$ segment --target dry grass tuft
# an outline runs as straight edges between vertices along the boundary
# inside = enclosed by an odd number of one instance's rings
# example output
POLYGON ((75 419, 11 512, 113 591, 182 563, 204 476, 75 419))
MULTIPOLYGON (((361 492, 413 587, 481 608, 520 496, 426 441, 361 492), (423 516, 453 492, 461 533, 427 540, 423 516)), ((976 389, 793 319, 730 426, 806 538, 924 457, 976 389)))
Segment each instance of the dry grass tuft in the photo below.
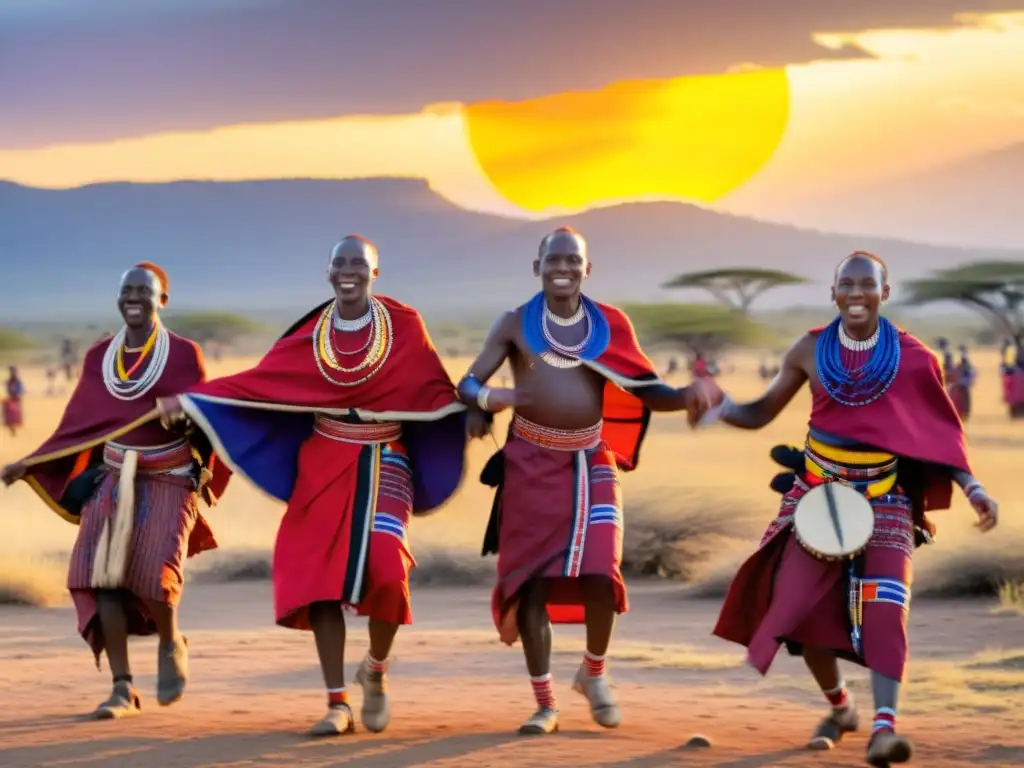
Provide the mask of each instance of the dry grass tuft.
POLYGON ((1000 612, 1013 613, 1024 615, 1024 580, 1016 581, 1005 581, 1000 584, 997 591, 1000 612))
POLYGON ((0 605, 14 605, 46 607, 62 604, 67 601, 67 596, 64 569, 52 561, 41 558, 25 557, 11 557, 0 560, 0 605))
MULTIPOLYGON (((638 471, 622 475, 625 510, 624 572, 630 576, 669 579, 688 585, 687 595, 721 598, 741 561, 753 551, 764 528, 777 512, 779 497, 767 487, 777 469, 767 454, 775 443, 800 444, 805 433, 809 399, 805 390, 778 419, 759 433, 718 427, 693 433, 680 416, 658 414, 652 423, 638 471)), ((982 536, 972 529, 973 515, 957 493, 952 510, 936 514, 938 542, 915 555, 915 597, 999 596, 1004 608, 1017 610, 1024 573, 1024 507, 1017 499, 1015 483, 1024 452, 1018 425, 1007 419, 994 372, 996 355, 979 351, 977 362, 981 374, 974 397, 976 411, 967 426, 975 472, 1001 503, 1002 521, 995 534, 982 536)), ((492 498, 491 491, 477 482, 478 472, 495 447, 488 439, 470 444, 466 480, 457 495, 439 513, 412 522, 412 550, 420 566, 411 575, 415 584, 448 585, 490 584, 496 560, 478 556, 492 498)), ((50 604, 62 590, 67 558, 50 560, 50 553, 70 551, 77 529, 46 510, 26 485, 19 483, 0 492, 0 591, 5 601, 50 604)), ((187 571, 191 579, 219 581, 266 579, 270 574, 270 552, 284 508, 236 478, 222 503, 208 514, 222 548, 189 561, 187 571)), ((45 380, 42 369, 25 367, 26 389, 26 432, 0 443, 0 464, 17 459, 42 442, 58 421, 66 398, 44 398, 45 380)), ((740 400, 757 396, 765 385, 755 376, 759 357, 736 352, 726 362, 722 385, 740 400)), ((255 362, 252 358, 210 361, 210 376, 227 374, 255 362)), ((445 360, 453 376, 461 375, 469 361, 463 357, 445 360)), ((508 423, 501 414, 494 432, 501 438, 508 423)))

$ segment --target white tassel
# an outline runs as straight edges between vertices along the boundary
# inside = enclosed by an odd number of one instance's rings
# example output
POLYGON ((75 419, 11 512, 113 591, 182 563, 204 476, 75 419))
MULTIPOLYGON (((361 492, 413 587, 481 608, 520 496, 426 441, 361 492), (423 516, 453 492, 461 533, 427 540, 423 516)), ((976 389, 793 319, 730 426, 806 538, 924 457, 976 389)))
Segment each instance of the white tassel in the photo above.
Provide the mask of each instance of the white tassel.
POLYGON ((104 520, 99 537, 93 563, 90 584, 92 588, 99 589, 106 588, 106 571, 109 549, 110 529, 109 520, 104 520))
POLYGON ((122 585, 125 575, 131 542, 135 512, 135 483, 139 455, 136 450, 125 450, 121 463, 118 486, 118 498, 113 523, 109 520, 105 522, 96 554, 93 570, 92 587, 112 589, 122 585))

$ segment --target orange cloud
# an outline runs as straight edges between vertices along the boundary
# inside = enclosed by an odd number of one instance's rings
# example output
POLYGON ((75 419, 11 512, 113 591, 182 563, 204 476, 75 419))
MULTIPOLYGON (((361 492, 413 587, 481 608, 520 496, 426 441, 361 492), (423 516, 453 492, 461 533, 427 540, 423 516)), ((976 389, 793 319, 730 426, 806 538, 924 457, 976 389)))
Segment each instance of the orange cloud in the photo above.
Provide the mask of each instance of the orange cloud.
POLYGON ((525 210, 576 209, 616 200, 661 198, 713 202, 746 182, 771 158, 785 131, 789 114, 789 85, 785 69, 767 69, 706 76, 618 82, 596 91, 562 93, 519 102, 489 101, 466 107, 467 132, 474 153, 484 173, 504 197, 525 210))

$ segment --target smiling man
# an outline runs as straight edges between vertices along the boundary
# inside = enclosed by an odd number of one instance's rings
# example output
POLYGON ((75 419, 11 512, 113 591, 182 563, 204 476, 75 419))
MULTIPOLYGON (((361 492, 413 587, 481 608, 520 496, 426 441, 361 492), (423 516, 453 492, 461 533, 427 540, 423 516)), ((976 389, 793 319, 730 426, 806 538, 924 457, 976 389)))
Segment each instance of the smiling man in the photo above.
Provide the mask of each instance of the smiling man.
MULTIPOLYGON (((727 595, 714 634, 747 647, 749 664, 765 675, 783 641, 794 655, 802 655, 831 708, 812 736, 809 748, 831 749, 845 733, 859 729, 859 716, 840 673, 839 656, 870 668, 875 711, 867 753, 868 763, 879 766, 908 761, 913 753, 910 741, 895 732, 895 720, 908 651, 906 624, 911 588, 911 556, 916 543, 926 543, 935 529, 924 513, 950 507, 952 482, 958 484, 979 517, 979 528, 986 532, 997 524, 997 505, 971 473, 962 423, 945 389, 938 360, 922 343, 880 316, 880 306, 889 296, 886 265, 874 255, 858 252, 846 257, 837 268, 831 294, 839 313, 829 325, 801 336, 786 354, 780 372, 760 399, 736 405, 728 399, 706 416, 743 429, 759 429, 772 422, 808 381, 813 403, 803 457, 797 461, 778 514, 763 537, 759 551, 742 566, 727 595), (854 489, 867 498, 864 548, 828 558, 797 536, 802 501, 833 481, 854 489)), ((835 490, 828 490, 829 511, 813 510, 820 526, 843 511, 834 507, 835 490)), ((844 543, 840 523, 832 522, 838 542, 844 543)))
POLYGON ((503 315, 491 329, 481 353, 458 386, 461 398, 472 409, 471 434, 478 437, 488 430, 485 414, 515 408, 506 446, 489 462, 483 481, 498 487, 484 553, 498 553, 498 581, 492 596, 492 616, 503 640, 510 645, 520 636, 538 709, 519 730, 523 734, 547 734, 558 729, 558 714, 550 671, 551 623, 586 623, 586 652, 573 687, 587 698, 594 721, 606 728, 619 726, 621 715, 603 671, 616 615, 627 611, 626 589, 620 572, 623 517, 617 469, 634 470, 651 411, 690 411, 694 419, 703 413, 717 387, 707 379, 679 390, 663 383, 640 348, 628 317, 615 307, 594 302, 580 292, 591 269, 584 238, 569 228, 561 228, 543 238, 533 269, 543 288, 526 304, 503 315), (507 360, 511 365, 515 389, 489 388, 485 383, 507 360))
POLYGON ((94 711, 95 718, 118 718, 140 712, 140 698, 135 690, 128 655, 127 636, 159 634, 157 697, 162 706, 181 699, 188 676, 186 643, 178 631, 176 608, 182 594, 184 558, 217 547, 210 529, 199 510, 199 496, 211 505, 224 490, 229 474, 218 465, 202 435, 187 435, 160 425, 155 400, 181 391, 205 378, 202 354, 197 344, 169 332, 159 321, 158 311, 168 303, 168 278, 161 268, 144 261, 123 275, 117 304, 125 325, 112 339, 100 341, 87 352, 81 375, 56 431, 34 454, 2 470, 5 485, 23 478, 56 513, 81 526, 72 552, 68 584, 78 617, 79 630, 98 658, 105 651, 113 678, 113 694, 94 711))
POLYGON ((411 623, 408 573, 414 563, 407 538, 411 515, 428 513, 443 504, 461 482, 466 435, 464 409, 416 310, 371 291, 379 272, 377 247, 361 236, 349 235, 332 248, 327 276, 335 297, 311 311, 286 332, 254 368, 195 387, 180 398, 161 403, 169 419, 188 417, 212 440, 229 464, 268 494, 288 503, 275 544, 273 563, 275 614, 279 626, 313 631, 327 692, 328 711, 309 733, 314 736, 336 736, 355 730, 345 682, 344 658, 346 631, 343 606, 369 618, 369 650, 355 675, 363 690, 362 723, 373 732, 383 731, 390 719, 387 685, 388 658, 399 626, 411 623))

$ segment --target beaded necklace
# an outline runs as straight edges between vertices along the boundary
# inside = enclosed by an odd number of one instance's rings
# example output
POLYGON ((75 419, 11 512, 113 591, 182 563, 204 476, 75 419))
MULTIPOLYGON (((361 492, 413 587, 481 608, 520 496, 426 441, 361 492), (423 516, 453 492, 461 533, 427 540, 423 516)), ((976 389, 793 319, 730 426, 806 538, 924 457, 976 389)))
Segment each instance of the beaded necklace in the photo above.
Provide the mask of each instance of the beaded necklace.
POLYGON ((159 325, 155 324, 153 330, 147 340, 141 348, 137 349, 129 349, 125 346, 121 346, 117 347, 116 365, 118 376, 121 382, 126 382, 139 369, 155 345, 159 325), (125 352, 139 352, 139 357, 129 369, 125 370, 123 356, 125 352))
POLYGON ((581 301, 577 312, 567 321, 551 312, 545 303, 544 319, 542 323, 542 331, 549 350, 541 354, 541 359, 553 367, 564 368, 577 367, 583 363, 578 359, 578 355, 589 343, 592 333, 592 324, 585 306, 581 301), (549 324, 552 318, 557 318, 556 323, 564 327, 570 327, 584 320, 587 324, 586 334, 581 342, 570 346, 563 344, 553 337, 549 324))
POLYGON ((344 367, 338 361, 335 353, 336 345, 334 339, 334 319, 337 301, 331 302, 322 312, 314 328, 312 336, 314 359, 319 370, 326 380, 337 386, 352 387, 365 382, 381 370, 391 353, 393 340, 391 316, 386 307, 376 299, 370 297, 370 319, 368 323, 371 327, 368 345, 369 349, 360 363, 353 367, 344 367), (353 381, 345 381, 334 378, 329 371, 344 374, 357 374, 366 370, 365 376, 353 381))
POLYGON ((885 394, 895 379, 900 367, 901 351, 898 329, 884 317, 879 317, 879 327, 870 339, 860 342, 850 339, 842 327, 841 318, 837 318, 820 333, 816 342, 815 357, 817 375, 823 387, 831 398, 842 405, 859 407, 870 404, 885 394), (857 352, 871 351, 866 363, 848 370, 842 359, 841 348, 847 348, 857 352))
POLYGON ((129 370, 125 371, 123 364, 123 349, 126 343, 127 328, 123 327, 109 342, 102 363, 102 374, 105 387, 110 395, 119 400, 128 401, 139 399, 152 389, 163 374, 168 361, 170 344, 168 331, 158 322, 149 339, 143 347, 139 359, 129 370), (150 363, 136 380, 132 380, 131 376, 138 371, 143 361, 148 358, 150 363))
POLYGON ((575 313, 567 318, 557 315, 545 304, 544 316, 547 321, 556 325, 564 327, 570 327, 575 325, 582 321, 586 316, 585 306, 581 300, 575 313))
POLYGON ((546 300, 543 292, 539 292, 522 308, 522 328, 524 339, 532 351, 544 362, 553 367, 565 369, 577 367, 587 361, 594 360, 604 353, 610 341, 610 328, 606 319, 598 306, 585 296, 580 295, 580 309, 573 317, 581 313, 588 324, 586 338, 580 343, 569 347, 555 340, 548 325, 546 300))

